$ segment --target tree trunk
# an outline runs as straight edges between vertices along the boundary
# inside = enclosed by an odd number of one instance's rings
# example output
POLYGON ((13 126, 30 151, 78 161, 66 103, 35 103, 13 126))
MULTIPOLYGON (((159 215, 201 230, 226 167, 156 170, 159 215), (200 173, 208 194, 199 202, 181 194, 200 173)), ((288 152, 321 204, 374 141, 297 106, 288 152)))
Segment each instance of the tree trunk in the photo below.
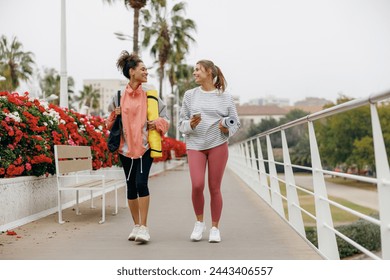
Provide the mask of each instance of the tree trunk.
POLYGON ((159 95, 162 100, 163 98, 163 86, 164 72, 164 68, 160 67, 159 72, 160 70, 159 79, 159 95))
POLYGON ((136 8, 134 8, 134 19, 133 26, 134 24, 133 35, 133 52, 137 54, 138 54, 139 50, 138 44, 139 28, 139 19, 140 9, 136 8))

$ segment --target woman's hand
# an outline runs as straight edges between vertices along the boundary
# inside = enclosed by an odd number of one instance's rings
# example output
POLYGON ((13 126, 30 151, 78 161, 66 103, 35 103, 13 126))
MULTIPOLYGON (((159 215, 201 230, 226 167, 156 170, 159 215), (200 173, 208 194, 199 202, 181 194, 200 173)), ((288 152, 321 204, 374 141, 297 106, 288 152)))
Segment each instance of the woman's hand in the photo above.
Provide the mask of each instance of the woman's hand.
POLYGON ((156 126, 155 121, 149 121, 148 120, 147 125, 148 130, 155 130, 156 128, 156 126))
POLYGON ((121 107, 119 106, 115 108, 115 115, 120 115, 121 113, 121 107))
POLYGON ((201 116, 199 115, 195 115, 197 116, 193 116, 190 120, 190 125, 193 131, 195 129, 200 122, 201 120, 201 116))
POLYGON ((228 128, 223 126, 222 123, 222 119, 219 123, 219 128, 221 131, 222 132, 226 134, 230 133, 229 132, 229 129, 228 128))

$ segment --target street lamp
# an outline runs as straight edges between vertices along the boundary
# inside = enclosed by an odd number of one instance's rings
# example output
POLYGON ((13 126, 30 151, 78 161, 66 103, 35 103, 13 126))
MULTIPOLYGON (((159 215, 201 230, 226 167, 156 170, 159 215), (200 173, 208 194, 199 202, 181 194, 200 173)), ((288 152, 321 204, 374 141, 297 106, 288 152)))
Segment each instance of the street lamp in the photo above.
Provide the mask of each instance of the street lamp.
POLYGON ((176 128, 175 137, 176 135, 176 140, 180 140, 179 123, 179 115, 180 107, 178 103, 178 100, 177 103, 173 105, 173 106, 176 111, 175 110, 176 115, 175 113, 176 123, 175 121, 176 128))
POLYGON ((61 41, 60 39, 61 44, 60 53, 61 53, 60 68, 60 107, 64 108, 68 108, 68 83, 67 70, 67 66, 66 53, 67 55, 66 46, 66 9, 65 0, 61 0, 61 41))
POLYGON ((176 140, 180 140, 179 123, 179 114, 180 110, 179 97, 179 91, 177 87, 175 92, 176 104, 175 103, 176 110, 176 140))
POLYGON ((170 137, 173 137, 174 131, 175 131, 173 126, 174 124, 174 100, 175 96, 174 94, 170 94, 167 96, 169 100, 170 114, 170 122, 171 124, 169 130, 170 133, 169 134, 170 137))

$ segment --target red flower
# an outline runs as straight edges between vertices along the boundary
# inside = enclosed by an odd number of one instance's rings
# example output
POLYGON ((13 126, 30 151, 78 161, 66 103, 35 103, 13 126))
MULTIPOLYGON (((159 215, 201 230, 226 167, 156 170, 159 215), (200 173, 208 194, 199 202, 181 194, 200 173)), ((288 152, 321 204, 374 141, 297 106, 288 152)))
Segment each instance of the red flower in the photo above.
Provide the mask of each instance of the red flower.
MULTIPOLYGON (((2 163, 0 170, 0 178, 30 175, 41 176, 55 173, 54 158, 54 145, 63 144, 91 146, 93 158, 93 168, 97 169, 119 164, 119 154, 109 152, 106 143, 109 132, 105 125, 105 120, 100 117, 81 114, 72 110, 64 109, 52 104, 41 104, 39 100, 29 100, 28 93, 21 97, 16 93, 0 92, 0 115, 0 144, 6 149, 0 149, 0 156, 2 163)), ((178 158, 185 153, 185 143, 163 137, 164 157, 155 161, 160 161, 170 159, 172 149, 178 158)))

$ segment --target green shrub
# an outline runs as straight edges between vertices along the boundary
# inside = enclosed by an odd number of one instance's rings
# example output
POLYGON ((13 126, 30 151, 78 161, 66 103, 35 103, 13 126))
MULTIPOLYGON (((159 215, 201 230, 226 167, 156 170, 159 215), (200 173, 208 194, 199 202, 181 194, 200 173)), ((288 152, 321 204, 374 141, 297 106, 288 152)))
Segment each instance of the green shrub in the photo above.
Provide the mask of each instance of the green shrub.
MULTIPOLYGON (((355 222, 348 225, 344 225, 335 227, 337 230, 352 240, 364 247, 370 251, 379 251, 381 248, 380 227, 360 218, 359 220, 355 222)), ((346 258, 362 252, 344 240, 337 236, 336 235, 336 239, 340 256, 340 259, 346 258)), ((318 248, 318 243, 316 227, 305 228, 307 238, 312 244, 318 248)))

